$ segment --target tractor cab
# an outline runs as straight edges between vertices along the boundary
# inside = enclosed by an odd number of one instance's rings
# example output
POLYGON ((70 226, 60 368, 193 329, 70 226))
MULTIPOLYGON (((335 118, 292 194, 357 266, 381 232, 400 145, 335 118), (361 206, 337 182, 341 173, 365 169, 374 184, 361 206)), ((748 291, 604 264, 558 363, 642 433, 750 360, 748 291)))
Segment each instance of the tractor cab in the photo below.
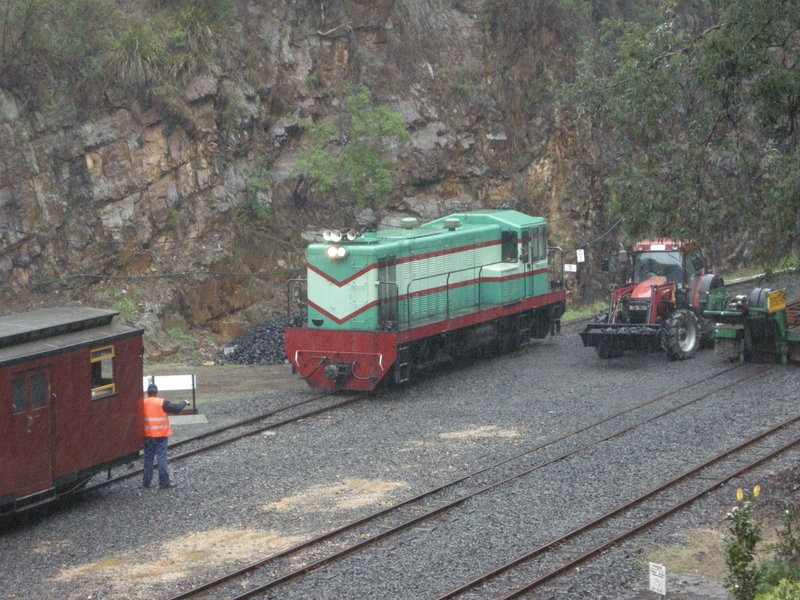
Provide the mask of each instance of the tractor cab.
POLYGON ((638 285, 653 279, 660 279, 664 282, 675 283, 680 287, 691 283, 703 268, 704 262, 702 256, 696 251, 687 256, 686 245, 682 242, 674 242, 666 238, 666 240, 644 241, 637 243, 634 248, 633 273, 633 283, 638 285))

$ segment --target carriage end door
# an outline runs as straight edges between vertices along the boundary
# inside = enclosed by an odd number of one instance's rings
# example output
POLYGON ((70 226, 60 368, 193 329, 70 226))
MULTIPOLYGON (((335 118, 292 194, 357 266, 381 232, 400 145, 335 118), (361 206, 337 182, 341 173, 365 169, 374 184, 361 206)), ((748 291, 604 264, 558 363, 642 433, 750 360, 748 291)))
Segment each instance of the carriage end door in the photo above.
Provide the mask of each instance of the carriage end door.
POLYGON ((18 498, 51 488, 53 480, 51 413, 49 372, 45 370, 38 370, 19 374, 12 378, 13 427, 15 464, 15 491, 18 498))

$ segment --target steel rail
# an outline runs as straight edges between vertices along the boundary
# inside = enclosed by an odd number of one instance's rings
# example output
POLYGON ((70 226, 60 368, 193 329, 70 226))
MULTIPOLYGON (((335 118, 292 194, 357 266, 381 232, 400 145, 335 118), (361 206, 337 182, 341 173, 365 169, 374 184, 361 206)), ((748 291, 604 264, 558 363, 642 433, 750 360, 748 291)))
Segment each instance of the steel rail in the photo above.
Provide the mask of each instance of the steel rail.
POLYGON ((185 439, 170 445, 170 448, 175 448, 231 430, 239 427, 243 427, 286 411, 302 406, 329 396, 336 392, 326 392, 326 393, 266 412, 259 415, 238 421, 234 423, 216 428, 203 433, 185 439))
MULTIPOLYGON (((669 490, 693 477, 697 478, 701 472, 779 432, 791 424, 800 422, 800 414, 756 435, 742 443, 730 448, 630 501, 626 502, 603 515, 573 530, 568 533, 508 562, 437 598, 436 600, 447 600, 458 597, 483 585, 503 574, 548 552, 558 551, 558 547, 570 540, 598 528, 613 518, 640 506, 646 501, 665 491, 669 490)), ((507 595, 502 596, 502 600, 516 598, 541 586, 622 541, 649 528, 718 487, 800 444, 800 436, 752 461, 733 472, 716 479, 712 483, 655 515, 633 526, 610 540, 598 545, 549 571, 507 595)))
MULTIPOLYGON (((406 507, 453 487, 479 475, 530 455, 536 452, 657 402, 700 384, 707 384, 709 380, 741 367, 737 365, 658 397, 617 413, 587 426, 485 467, 399 503, 371 514, 269 557, 260 560, 170 598, 170 600, 184 600, 198 597, 202 593, 218 587, 281 559, 295 554, 390 514, 402 507, 406 507)), ((685 402, 582 446, 573 449, 559 456, 480 488, 441 505, 359 542, 296 570, 236 596, 235 600, 248 598, 302 576, 325 565, 341 559, 384 538, 394 535, 459 505, 471 498, 531 473, 626 432, 750 379, 765 374, 775 368, 763 369, 685 402)))
MULTIPOLYGON (((358 395, 328 406, 323 407, 259 427, 238 435, 231 436, 195 449, 183 452, 170 458, 171 462, 180 461, 192 456, 206 452, 261 433, 339 408, 364 399, 363 395, 358 395)), ((238 428, 247 426, 275 415, 310 403, 331 396, 335 392, 328 392, 318 396, 264 413, 259 416, 253 417, 206 432, 181 441, 169 447, 176 448, 238 428)), ((144 468, 137 468, 120 475, 115 476, 73 493, 73 495, 83 494, 133 477, 142 474, 144 468)))

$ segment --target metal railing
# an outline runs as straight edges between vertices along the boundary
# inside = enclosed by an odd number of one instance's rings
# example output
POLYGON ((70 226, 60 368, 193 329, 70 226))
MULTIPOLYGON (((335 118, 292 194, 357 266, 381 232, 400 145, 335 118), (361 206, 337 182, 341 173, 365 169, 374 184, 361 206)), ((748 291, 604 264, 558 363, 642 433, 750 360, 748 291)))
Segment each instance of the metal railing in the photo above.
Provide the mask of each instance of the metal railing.
MULTIPOLYGON (((477 265, 443 273, 434 274, 415 278, 409 281, 406 292, 406 315, 407 317, 406 326, 410 328, 412 323, 411 306, 411 293, 410 288, 414 283, 428 279, 442 277, 446 278, 444 291, 445 297, 445 315, 443 320, 449 320, 451 304, 450 299, 450 276, 461 272, 478 270, 477 282, 469 285, 477 285, 477 302, 472 306, 476 306, 478 311, 481 310, 482 270, 487 267, 507 262, 502 260, 496 262, 478 266, 477 265)), ((428 290, 418 290, 418 292, 426 291, 428 290)))
POLYGON ((302 278, 291 279, 287 281, 287 316, 290 326, 299 327, 303 326, 302 313, 307 310, 307 277, 300 277, 302 278), (292 317, 292 299, 295 298, 299 307, 297 312, 301 315, 300 322, 294 324, 292 317), (298 288, 296 292, 292 293, 294 288, 298 288), (305 294, 305 302, 303 299, 305 294))

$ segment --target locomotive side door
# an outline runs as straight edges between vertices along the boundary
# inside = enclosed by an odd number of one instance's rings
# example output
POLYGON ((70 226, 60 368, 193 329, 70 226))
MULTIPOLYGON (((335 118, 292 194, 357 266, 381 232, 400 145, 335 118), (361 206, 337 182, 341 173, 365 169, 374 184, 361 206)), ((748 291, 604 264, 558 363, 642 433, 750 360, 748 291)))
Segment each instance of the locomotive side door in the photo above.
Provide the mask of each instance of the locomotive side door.
POLYGON ((20 498, 52 487, 53 478, 52 461, 52 438, 49 371, 40 369, 12 376, 13 432, 13 443, 15 462, 15 495, 20 498))
POLYGON ((396 273, 396 256, 389 256, 378 259, 377 265, 378 287, 378 330, 396 330, 399 324, 398 303, 398 289, 396 273))
POLYGON ((525 274, 524 278, 523 297, 528 297, 533 296, 534 287, 533 286, 533 272, 531 260, 531 230, 525 228, 522 232, 520 259, 523 271, 525 274))

